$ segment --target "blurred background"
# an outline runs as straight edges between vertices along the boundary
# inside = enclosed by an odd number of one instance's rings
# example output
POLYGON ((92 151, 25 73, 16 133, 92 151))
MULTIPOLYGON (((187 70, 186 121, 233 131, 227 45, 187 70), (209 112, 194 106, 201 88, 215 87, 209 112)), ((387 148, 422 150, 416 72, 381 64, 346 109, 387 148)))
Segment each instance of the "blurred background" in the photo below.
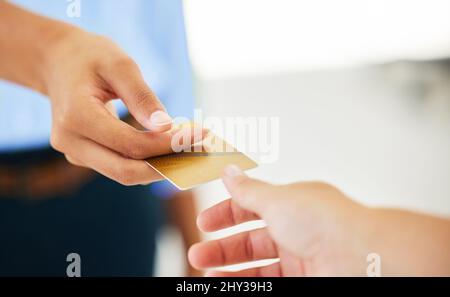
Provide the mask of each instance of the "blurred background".
MULTIPOLYGON (((249 174, 275 183, 311 180, 323 180, 334 184, 356 200, 369 205, 399 207, 448 216, 450 212, 450 20, 450 1, 428 0, 361 1, 353 0, 334 1, 266 0, 184 0, 184 8, 189 50, 195 76, 197 107, 202 109, 204 115, 224 118, 228 116, 277 116, 280 121, 279 161, 254 168, 249 174)), ((157 275, 182 275, 183 255, 180 248, 181 240, 175 231, 167 230, 161 234, 158 252, 157 275)), ((198 209, 201 210, 229 197, 219 180, 198 187, 198 209)), ((218 237, 256 226, 261 223, 253 223, 204 236, 209 238, 218 237)))

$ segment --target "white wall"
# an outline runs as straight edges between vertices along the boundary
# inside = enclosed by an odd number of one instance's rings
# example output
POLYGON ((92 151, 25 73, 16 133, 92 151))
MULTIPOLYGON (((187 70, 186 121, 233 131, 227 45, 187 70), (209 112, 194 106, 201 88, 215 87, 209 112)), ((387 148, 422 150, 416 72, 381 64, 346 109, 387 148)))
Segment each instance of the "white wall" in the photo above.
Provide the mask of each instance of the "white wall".
MULTIPOLYGON (((437 65, 400 63, 381 66, 366 66, 370 63, 411 58, 435 58, 450 55, 450 1, 357 1, 217 0, 185 0, 189 44, 197 83, 198 107, 202 109, 205 116, 277 116, 280 120, 280 153, 278 162, 262 165, 249 172, 250 175, 276 183, 283 183, 306 180, 323 180, 335 184, 356 200, 371 205, 401 207, 450 216, 450 68, 437 65)), ((219 180, 197 187, 199 211, 229 197, 219 180)), ((258 225, 253 224, 207 235, 208 238, 222 236, 258 225)), ((165 260, 164 275, 179 271, 179 264, 165 260)))

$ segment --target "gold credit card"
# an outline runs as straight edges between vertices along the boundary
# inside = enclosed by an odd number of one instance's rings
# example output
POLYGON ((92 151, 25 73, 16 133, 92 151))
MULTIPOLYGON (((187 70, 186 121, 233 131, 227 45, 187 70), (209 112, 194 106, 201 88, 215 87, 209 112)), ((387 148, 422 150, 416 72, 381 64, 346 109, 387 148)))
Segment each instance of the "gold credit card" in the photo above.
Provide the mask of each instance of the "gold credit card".
POLYGON ((146 163, 168 180, 180 190, 186 190, 203 183, 220 178, 223 173, 224 168, 229 164, 233 164, 244 170, 255 168, 258 164, 219 137, 210 133, 201 144, 192 146, 190 151, 187 151, 154 157, 147 159, 146 163))

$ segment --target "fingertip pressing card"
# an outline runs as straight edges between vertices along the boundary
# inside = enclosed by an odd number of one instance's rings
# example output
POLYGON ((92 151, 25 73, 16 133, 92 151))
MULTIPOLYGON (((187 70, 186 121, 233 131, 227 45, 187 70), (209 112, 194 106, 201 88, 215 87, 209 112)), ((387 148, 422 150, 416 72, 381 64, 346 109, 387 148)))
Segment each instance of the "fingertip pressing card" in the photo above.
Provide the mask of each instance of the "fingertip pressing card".
POLYGON ((220 178, 225 167, 230 164, 236 165, 243 170, 247 170, 256 167, 257 163, 219 137, 211 133, 199 144, 194 144, 189 150, 171 154, 153 157, 146 159, 147 164, 176 186, 179 190, 187 190, 203 183, 211 181, 220 178))

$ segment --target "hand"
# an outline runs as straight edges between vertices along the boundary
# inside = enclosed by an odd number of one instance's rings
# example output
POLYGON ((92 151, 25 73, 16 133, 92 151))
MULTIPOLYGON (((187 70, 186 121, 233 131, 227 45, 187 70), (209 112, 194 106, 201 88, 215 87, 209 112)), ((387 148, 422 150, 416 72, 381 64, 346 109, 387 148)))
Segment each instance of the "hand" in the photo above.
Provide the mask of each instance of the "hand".
POLYGON ((0 1, 0 57, 7 57, 0 64, 0 78, 31 88, 51 98, 52 118, 51 144, 55 149, 65 154, 66 158, 73 164, 91 168, 125 185, 144 184, 160 179, 160 175, 148 167, 142 159, 152 156, 172 152, 171 138, 177 132, 177 139, 183 139, 184 143, 176 143, 178 150, 202 139, 204 132, 200 129, 185 128, 180 131, 170 131, 172 120, 156 96, 145 82, 136 63, 116 46, 111 40, 92 34, 70 25, 29 12, 5 1, 0 1), (111 107, 110 100, 121 97, 131 114, 147 131, 141 131, 118 119, 111 107))
POLYGON ((268 227, 237 234, 229 237, 196 244, 192 246, 189 252, 189 260, 194 267, 201 269, 216 267, 264 259, 279 258, 279 262, 268 266, 233 272, 210 271, 206 275, 213 276, 306 276, 329 275, 365 275, 368 266, 367 255, 373 252, 379 253, 383 263, 382 270, 383 275, 449 275, 450 259, 448 252, 450 245, 450 225, 448 220, 397 210, 372 209, 353 202, 337 189, 324 183, 301 183, 279 186, 272 185, 247 177, 235 165, 227 168, 223 180, 232 198, 218 204, 200 214, 198 218, 198 226, 204 231, 209 232, 236 225, 247 221, 263 219, 268 227))
POLYGON ((363 216, 366 211, 363 207, 351 201, 335 188, 324 183, 301 183, 284 186, 276 186, 248 178, 237 167, 228 167, 223 181, 233 198, 225 201, 201 213, 198 219, 198 227, 204 231, 210 232, 253 220, 264 219, 269 227, 241 233, 230 237, 197 244, 190 249, 189 258, 194 267, 202 269, 265 259, 280 258, 280 262, 264 267, 235 272, 208 272, 208 276, 287 276, 324 275, 351 272, 356 273, 365 271, 364 258, 360 253, 360 243, 354 239, 360 231, 356 223, 358 216, 363 216))
POLYGON ((186 272, 185 276, 188 277, 201 277, 203 276, 203 272, 193 268, 192 266, 191 268, 189 264, 186 265, 189 265, 189 266, 186 272))
POLYGON ((52 123, 51 144, 55 149, 63 153, 71 163, 91 168, 125 185, 145 184, 160 179, 160 175, 149 167, 142 159, 153 156, 172 152, 171 139, 174 133, 188 133, 191 142, 182 145, 188 146, 202 138, 202 131, 192 131, 188 128, 181 131, 171 131, 172 120, 154 93, 146 84, 136 63, 116 46, 111 40, 71 27, 48 48, 48 56, 44 81, 45 91, 51 99, 53 119, 52 123), (149 131, 140 131, 117 118, 108 103, 114 98, 121 98, 134 118, 149 131))

